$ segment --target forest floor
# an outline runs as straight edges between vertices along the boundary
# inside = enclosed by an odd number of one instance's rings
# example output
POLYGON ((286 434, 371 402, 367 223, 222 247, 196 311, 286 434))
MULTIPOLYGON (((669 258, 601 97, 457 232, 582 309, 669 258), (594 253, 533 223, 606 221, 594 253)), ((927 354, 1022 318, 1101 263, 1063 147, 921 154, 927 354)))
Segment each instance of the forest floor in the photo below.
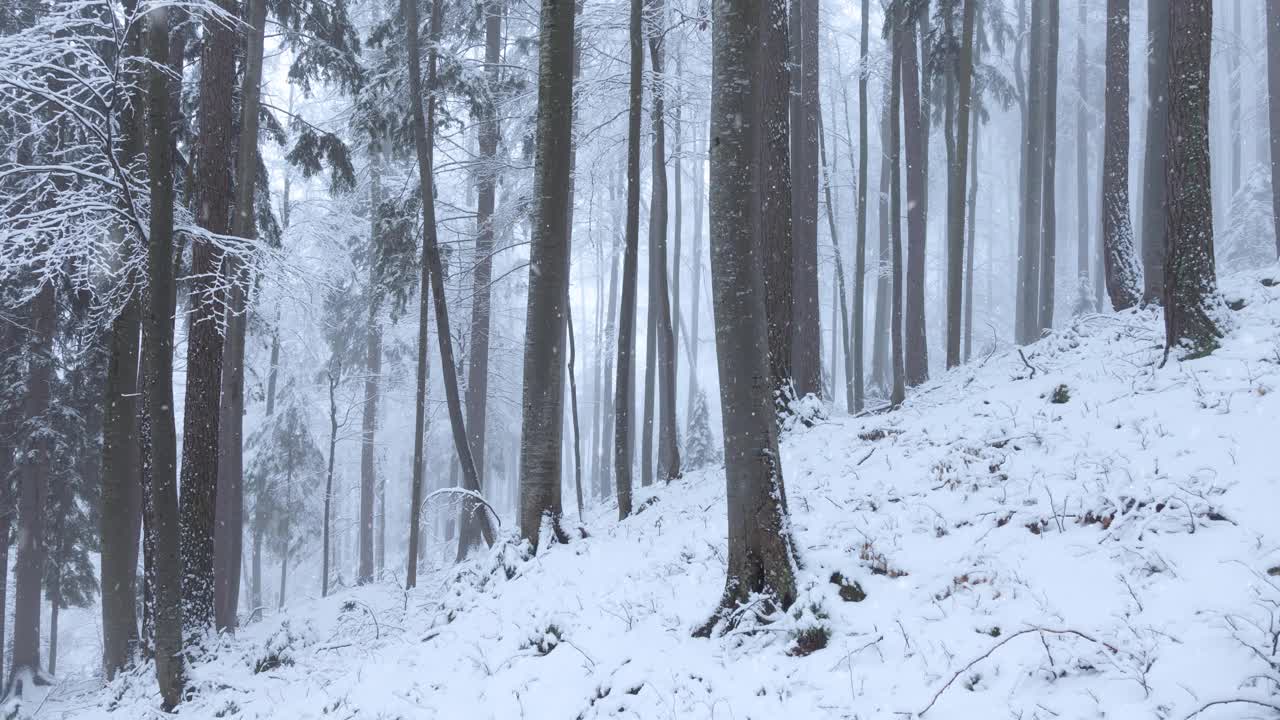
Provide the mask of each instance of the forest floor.
MULTIPOLYGON (((783 438, 784 472, 799 560, 800 601, 774 623, 711 640, 690 637, 715 606, 725 582, 725 487, 721 469, 696 470, 670 486, 643 490, 634 516, 619 524, 613 505, 590 508, 584 524, 589 536, 527 558, 510 541, 460 567, 433 572, 409 593, 387 582, 297 604, 244 628, 191 667, 194 697, 181 708, 180 717, 301 719, 538 718, 877 719, 1122 718, 1239 718, 1274 717, 1280 700, 1280 289, 1280 268, 1273 267, 1225 280, 1227 300, 1244 302, 1220 350, 1207 359, 1162 362, 1163 326, 1158 310, 1085 316, 1022 351, 996 351, 915 390, 899 411, 858 418, 838 417, 783 438)), ((154 680, 146 667, 103 688, 70 681, 55 688, 39 717, 160 718, 154 680)))

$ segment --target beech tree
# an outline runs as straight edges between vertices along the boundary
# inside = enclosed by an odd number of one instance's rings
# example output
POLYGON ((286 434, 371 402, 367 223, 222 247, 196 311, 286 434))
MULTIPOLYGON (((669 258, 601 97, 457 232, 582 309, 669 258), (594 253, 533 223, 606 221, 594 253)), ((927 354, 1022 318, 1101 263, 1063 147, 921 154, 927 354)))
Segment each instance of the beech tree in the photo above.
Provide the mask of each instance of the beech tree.
POLYGON ((762 249, 758 233, 765 184, 757 162, 758 144, 766 140, 762 124, 767 112, 759 101, 762 81, 756 63, 761 37, 772 29, 759 23, 761 11, 755 0, 731 0, 712 5, 712 51, 713 57, 710 171, 710 230, 713 305, 715 317, 728 507, 728 558, 725 591, 719 608, 697 634, 708 635, 726 630, 740 615, 734 611, 756 594, 768 600, 755 614, 768 615, 774 608, 788 608, 796 596, 794 552, 786 522, 786 500, 772 408, 767 344, 762 249))
POLYGON ((575 3, 554 0, 543 0, 541 8, 538 107, 533 233, 531 251, 524 368, 522 437, 520 459, 520 533, 535 549, 554 540, 567 541, 559 522, 562 512, 560 492, 564 386, 565 316, 569 275, 569 189, 572 175, 571 156, 575 3))
POLYGON ((1129 0, 1107 0, 1106 79, 1102 206, 1106 287, 1114 309, 1123 310, 1136 305, 1140 297, 1140 270, 1137 266, 1130 215, 1128 189, 1129 125, 1128 35, 1129 31, 1129 0))
POLYGON ((1147 106, 1143 173, 1141 250, 1143 273, 1143 301, 1147 303, 1159 303, 1163 292, 1166 224, 1165 181, 1165 167, 1167 146, 1169 56, 1170 36, 1168 0, 1149 0, 1147 6, 1148 29, 1147 80, 1147 106))

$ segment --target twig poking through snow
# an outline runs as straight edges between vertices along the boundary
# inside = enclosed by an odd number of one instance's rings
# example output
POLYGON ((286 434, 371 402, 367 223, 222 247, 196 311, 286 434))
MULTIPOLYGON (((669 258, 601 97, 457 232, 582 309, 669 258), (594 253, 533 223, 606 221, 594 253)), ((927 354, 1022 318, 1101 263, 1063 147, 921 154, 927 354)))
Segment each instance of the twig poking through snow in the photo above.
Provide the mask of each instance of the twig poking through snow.
POLYGON ((922 710, 917 713, 918 717, 925 715, 934 705, 943 693, 963 674, 975 665, 987 658, 1000 648, 1017 637, 1033 633, 1040 633, 1043 639, 1043 633, 1062 635, 1073 635, 1102 646, 1114 654, 1119 652, 1116 647, 1108 643, 1100 641, 1082 632, 1071 629, 1057 629, 1033 627, 1013 633, 994 645, 984 653, 968 663, 955 673, 934 695, 928 704, 922 710))

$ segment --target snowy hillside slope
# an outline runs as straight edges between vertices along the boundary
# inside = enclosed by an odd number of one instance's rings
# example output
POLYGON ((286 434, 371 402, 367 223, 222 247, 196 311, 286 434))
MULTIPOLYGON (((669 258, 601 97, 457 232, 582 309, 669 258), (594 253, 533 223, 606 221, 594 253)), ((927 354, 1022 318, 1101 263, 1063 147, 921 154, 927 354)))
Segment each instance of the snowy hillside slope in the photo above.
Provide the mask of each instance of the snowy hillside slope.
MULTIPOLYGON (((856 718, 1186 718, 1214 701, 1239 699, 1280 706, 1280 354, 1280 285, 1280 268, 1272 267, 1227 279, 1224 294, 1245 303, 1220 351, 1205 359, 1161 365, 1163 332, 1158 311, 1086 316, 1031 347, 985 356, 914 391, 902 410, 855 419, 841 418, 787 436, 783 443, 784 471, 798 552, 801 599, 783 620, 713 640, 693 639, 690 632, 707 618, 723 590, 725 548, 724 477, 720 470, 701 471, 640 497, 641 512, 620 524, 611 505, 589 510, 587 537, 527 559, 510 543, 463 567, 439 569, 409 594, 388 585, 346 591, 249 625, 192 668, 195 696, 181 708, 181 718, 357 719, 474 718, 514 719, 675 718, 755 719, 856 718)), ((62 688, 42 707, 40 717, 160 718, 154 680, 146 669, 95 692, 62 688)), ((1278 710, 1237 702, 1206 707, 1200 718, 1276 717, 1278 710)))

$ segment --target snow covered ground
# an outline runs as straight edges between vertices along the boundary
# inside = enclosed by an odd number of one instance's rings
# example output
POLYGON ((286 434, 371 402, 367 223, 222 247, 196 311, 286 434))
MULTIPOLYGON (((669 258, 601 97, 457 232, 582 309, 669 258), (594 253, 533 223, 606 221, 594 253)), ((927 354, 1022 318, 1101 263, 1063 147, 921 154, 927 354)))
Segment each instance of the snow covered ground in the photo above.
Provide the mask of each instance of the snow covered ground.
MULTIPOLYGON (((746 720, 821 718, 1186 718, 1213 701, 1235 699, 1280 705, 1280 289, 1280 268, 1272 267, 1226 280, 1227 300, 1244 300, 1222 349, 1209 358, 1163 365, 1161 316, 1148 310, 1085 317, 1031 347, 991 354, 917 389, 900 412, 839 419, 785 437, 784 470, 800 562, 801 598, 786 619, 712 641, 690 637, 720 597, 724 578, 724 479, 721 470, 692 471, 677 483, 642 494, 637 515, 619 524, 612 505, 588 510, 587 537, 527 559, 509 543, 468 564, 434 571, 411 593, 388 584, 341 592, 251 624, 192 667, 194 696, 179 713, 190 718, 352 719, 481 718, 696 718, 746 720), (810 643, 826 634, 826 646, 805 654, 796 639, 810 643)), ((100 689, 88 681, 64 680, 41 707, 39 718, 160 718, 150 668, 100 689)), ((1278 711, 1240 702, 1204 708, 1201 719, 1276 717, 1278 711)))

